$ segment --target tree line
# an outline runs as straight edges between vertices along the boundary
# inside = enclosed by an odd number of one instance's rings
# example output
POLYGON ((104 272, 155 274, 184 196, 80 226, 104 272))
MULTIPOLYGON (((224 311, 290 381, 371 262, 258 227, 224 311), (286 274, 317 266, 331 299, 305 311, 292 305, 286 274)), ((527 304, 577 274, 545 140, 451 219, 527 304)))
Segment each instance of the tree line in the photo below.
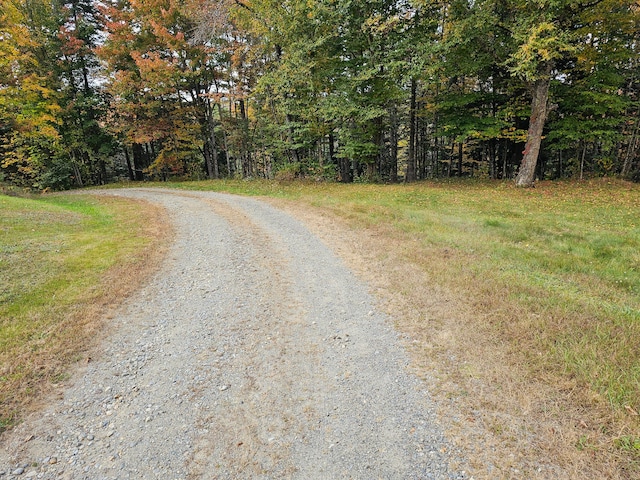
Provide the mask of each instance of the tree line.
POLYGON ((145 0, 0 0, 0 181, 41 189, 103 184, 117 179, 254 177, 283 178, 306 177, 344 181, 404 181, 453 176, 512 178, 525 187, 537 179, 613 175, 640 180, 640 27, 640 6, 636 0, 145 0))

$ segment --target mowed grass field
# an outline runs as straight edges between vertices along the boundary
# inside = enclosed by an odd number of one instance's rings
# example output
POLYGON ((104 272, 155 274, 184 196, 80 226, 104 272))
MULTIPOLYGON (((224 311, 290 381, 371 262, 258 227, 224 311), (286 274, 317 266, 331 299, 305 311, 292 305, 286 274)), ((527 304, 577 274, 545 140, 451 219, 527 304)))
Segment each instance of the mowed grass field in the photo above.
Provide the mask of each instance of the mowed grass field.
POLYGON ((319 207, 346 219, 358 228, 376 229, 403 241, 415 242, 415 258, 431 270, 434 279, 468 298, 476 292, 489 307, 511 304, 514 312, 534 312, 539 319, 533 323, 517 318, 499 321, 499 329, 505 340, 552 358, 552 363, 581 378, 604 397, 613 408, 630 408, 640 412, 640 185, 618 181, 595 180, 587 183, 542 183, 533 189, 518 189, 507 183, 475 182, 438 182, 413 185, 388 185, 282 184, 266 182, 197 182, 173 185, 181 188, 210 189, 246 194, 287 198, 319 207))
POLYGON ((110 306, 120 302, 155 263, 154 252, 159 251, 163 233, 159 222, 163 214, 157 208, 130 201, 74 195, 52 195, 29 198, 0 196, 0 432, 15 422, 49 390, 52 384, 64 381, 70 365, 86 356, 110 306))
MULTIPOLYGON (((482 424, 485 433, 477 438, 483 448, 492 443, 484 436, 487 430, 496 437, 496 449, 508 457, 509 451, 561 461, 573 478, 636 478, 640 473, 640 194, 640 185, 605 179, 585 182, 540 182, 535 189, 516 189, 511 183, 472 181, 447 181, 402 185, 347 185, 228 181, 173 184, 177 188, 216 190, 278 198, 299 213, 306 208, 326 217, 337 218, 357 232, 368 235, 372 242, 343 243, 346 250, 358 250, 370 263, 370 278, 392 297, 402 299, 394 304, 399 327, 414 339, 414 359, 428 377, 432 368, 440 370, 444 393, 467 409, 471 424, 482 424), (435 363, 426 357, 440 358, 435 363)), ((533 466, 531 471, 515 478, 535 477, 533 466)), ((511 478, 505 469, 499 478, 511 478)), ((328 240, 339 245, 339 237, 328 240)))
MULTIPOLYGON (((217 191, 264 197, 305 220, 359 272, 383 298, 400 331, 407 336, 415 370, 429 381, 432 392, 459 413, 441 412, 451 437, 470 455, 475 478, 640 478, 640 185, 614 180, 601 179, 583 182, 540 182, 535 189, 516 189, 511 183, 467 180, 430 182, 407 185, 341 185, 309 182, 227 181, 142 184, 148 186, 217 191), (555 476, 540 468, 546 464, 561 465, 563 473, 555 476)), ((47 366, 54 353, 40 353, 59 336, 65 358, 82 358, 77 345, 73 314, 59 325, 49 312, 59 308, 74 312, 77 282, 90 298, 114 258, 127 258, 148 242, 140 226, 142 209, 121 210, 118 201, 61 196, 37 201, 0 198, 1 298, 1 398, 5 422, 13 413, 4 407, 24 398, 43 377, 54 379, 65 370, 47 366), (108 251, 110 260, 92 260, 96 255, 77 256, 92 249, 108 251), (118 238, 109 249, 84 238, 91 237, 118 238), (4 359, 24 358, 7 370, 4 359), (10 323, 24 325, 21 335, 10 323), (50 280, 53 271, 60 271, 59 280, 50 280), (15 384, 27 389, 14 393, 15 384)))

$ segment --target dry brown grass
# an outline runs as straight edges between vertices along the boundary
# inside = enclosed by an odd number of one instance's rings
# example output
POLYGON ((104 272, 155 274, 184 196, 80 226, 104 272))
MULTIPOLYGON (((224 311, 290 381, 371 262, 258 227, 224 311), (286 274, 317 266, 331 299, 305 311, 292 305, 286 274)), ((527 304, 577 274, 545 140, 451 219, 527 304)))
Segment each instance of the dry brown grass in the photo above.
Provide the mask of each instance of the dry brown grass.
POLYGON ((591 390, 571 376, 562 373, 562 369, 538 350, 535 336, 513 338, 521 331, 535 332, 540 319, 511 299, 508 290, 489 279, 476 277, 465 268, 473 255, 427 246, 409 234, 384 226, 356 230, 353 221, 342 220, 326 210, 283 200, 271 200, 302 220, 343 258, 353 270, 369 282, 406 337, 415 372, 426 380, 434 397, 440 406, 440 416, 450 439, 468 455, 467 469, 475 479, 567 478, 576 479, 596 478, 619 479, 638 478, 640 471, 634 456, 613 447, 614 441, 635 430, 635 418, 617 413, 591 390), (456 278, 442 278, 453 271, 457 271, 456 278))
POLYGON ((158 267, 172 233, 166 214, 163 209, 144 202, 108 197, 99 197, 99 201, 114 216, 114 220, 130 235, 142 241, 140 248, 122 251, 115 264, 106 271, 98 284, 82 288, 72 305, 56 305, 54 301, 46 309, 35 308, 28 319, 35 324, 42 324, 47 331, 40 332, 40 341, 31 338, 0 353, 2 358, 3 390, 0 405, 0 418, 9 419, 14 423, 31 411, 37 410, 53 391, 69 378, 74 367, 90 362, 93 350, 107 330, 110 313, 128 297, 158 267))

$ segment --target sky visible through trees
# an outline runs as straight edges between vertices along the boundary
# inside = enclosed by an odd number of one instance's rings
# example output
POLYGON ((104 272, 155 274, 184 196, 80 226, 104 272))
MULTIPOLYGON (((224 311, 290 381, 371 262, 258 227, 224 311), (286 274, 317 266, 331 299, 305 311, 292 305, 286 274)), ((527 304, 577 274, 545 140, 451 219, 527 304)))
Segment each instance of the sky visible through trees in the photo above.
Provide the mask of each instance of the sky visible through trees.
POLYGON ((0 181, 35 189, 62 189, 128 179, 252 177, 289 179, 304 177, 329 180, 394 182, 453 176, 513 179, 521 186, 531 186, 535 180, 610 175, 640 180, 640 3, 636 0, 478 0, 474 1, 388 0, 104 0, 0 0, 0 181))

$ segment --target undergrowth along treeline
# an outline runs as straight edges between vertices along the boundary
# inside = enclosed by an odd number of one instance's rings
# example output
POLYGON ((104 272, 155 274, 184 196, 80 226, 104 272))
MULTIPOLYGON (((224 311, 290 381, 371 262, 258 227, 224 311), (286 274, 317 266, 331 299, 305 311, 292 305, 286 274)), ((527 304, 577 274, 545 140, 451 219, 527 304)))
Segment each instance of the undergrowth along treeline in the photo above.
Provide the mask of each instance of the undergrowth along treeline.
POLYGON ((130 282, 154 266, 154 253, 160 250, 161 231, 158 227, 159 211, 148 205, 142 209, 139 202, 73 195, 26 198, 0 195, 0 330, 0 432, 17 421, 34 402, 55 383, 65 380, 70 365, 84 356, 99 332, 110 304, 118 304, 139 282, 130 282))
POLYGON ((0 179, 35 189, 96 185, 118 180, 239 177, 286 178, 306 177, 344 181, 394 181, 459 176, 514 178, 526 186, 539 179, 609 175, 640 179, 640 151, 638 6, 635 0, 571 1, 567 0, 501 1, 378 0, 362 1, 166 0, 93 2, 89 0, 3 0, 0 11, 0 179))

